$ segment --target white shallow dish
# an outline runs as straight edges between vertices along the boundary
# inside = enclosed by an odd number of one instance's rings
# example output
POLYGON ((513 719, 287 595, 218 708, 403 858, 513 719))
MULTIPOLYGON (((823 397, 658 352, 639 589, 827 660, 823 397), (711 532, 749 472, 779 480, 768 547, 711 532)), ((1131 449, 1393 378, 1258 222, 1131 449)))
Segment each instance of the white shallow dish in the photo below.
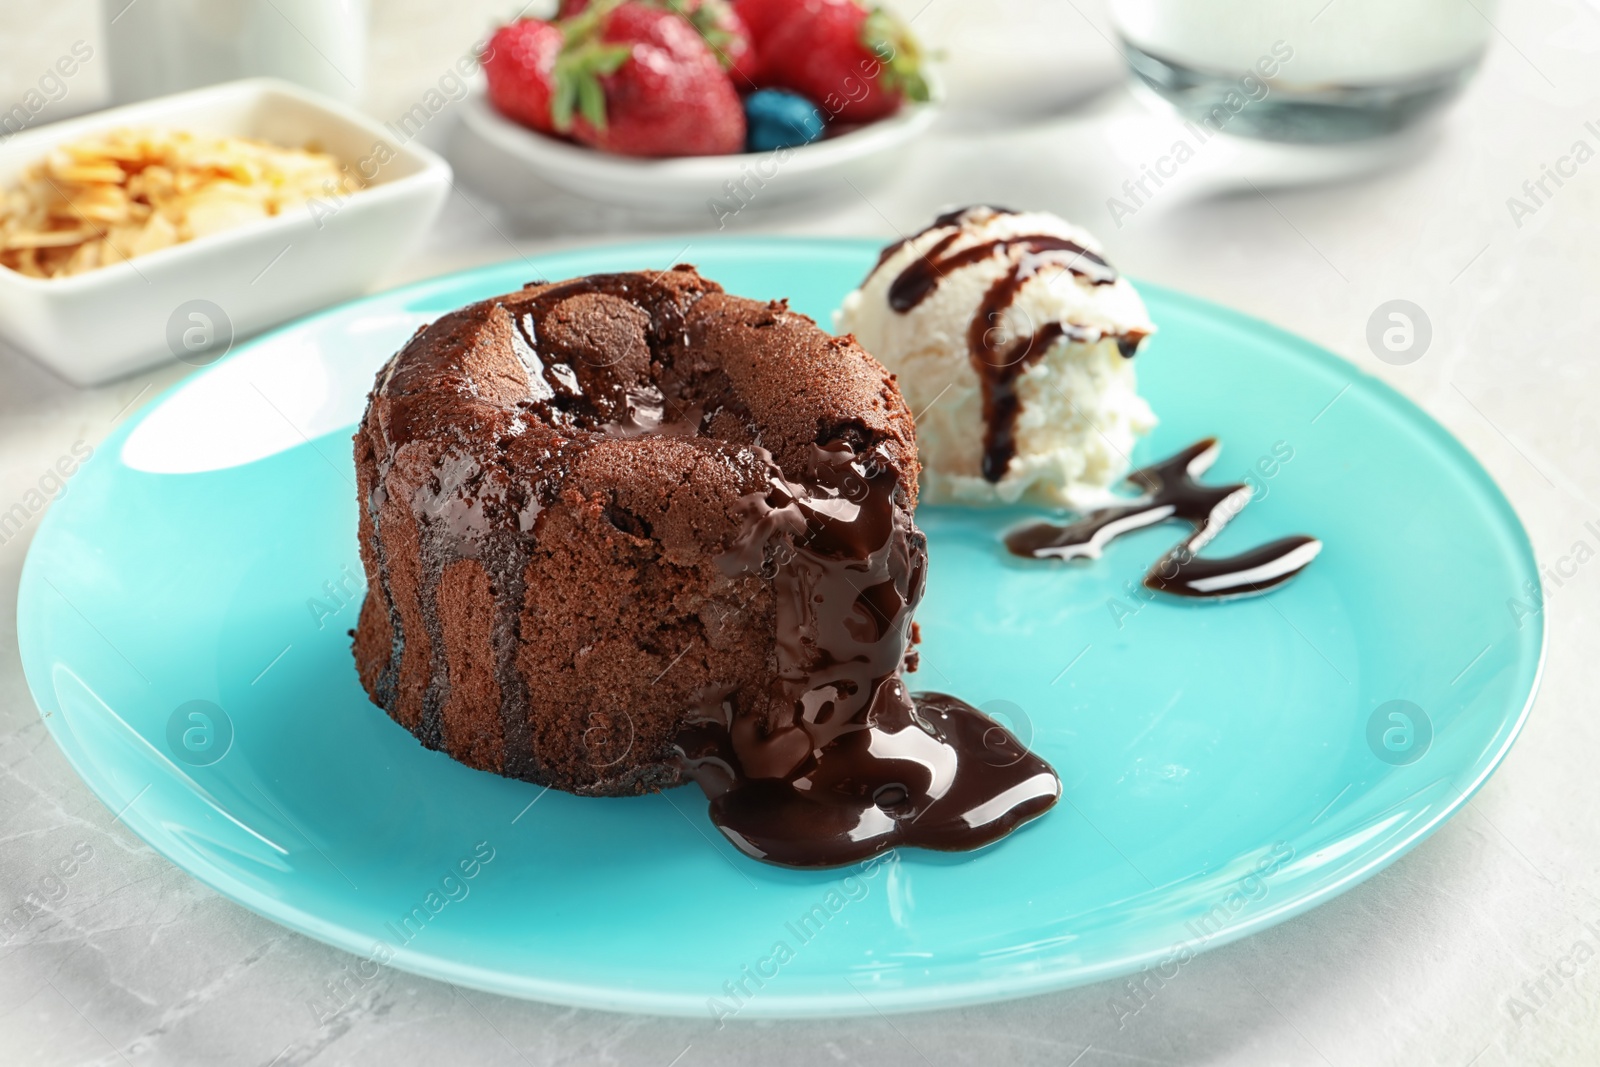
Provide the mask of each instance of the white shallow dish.
POLYGON ((894 116, 841 135, 796 148, 767 152, 661 159, 638 159, 606 153, 548 137, 507 119, 479 91, 463 102, 465 126, 500 152, 509 166, 520 168, 527 176, 588 199, 639 209, 701 215, 708 224, 723 229, 728 219, 750 205, 773 206, 841 191, 843 181, 872 185, 905 161, 905 149, 928 129, 938 115, 936 103, 907 104, 894 116))
POLYGON ((0 267, 0 334, 75 385, 95 385, 175 358, 201 365, 221 356, 233 340, 318 308, 359 296, 432 224, 448 192, 452 174, 445 160, 416 144, 396 145, 387 130, 350 108, 292 85, 269 79, 249 79, 141 102, 20 133, 0 146, 0 188, 12 185, 26 167, 60 144, 115 127, 158 126, 258 139, 288 147, 315 147, 370 175, 367 187, 343 199, 333 196, 307 207, 68 278, 36 279, 0 267))

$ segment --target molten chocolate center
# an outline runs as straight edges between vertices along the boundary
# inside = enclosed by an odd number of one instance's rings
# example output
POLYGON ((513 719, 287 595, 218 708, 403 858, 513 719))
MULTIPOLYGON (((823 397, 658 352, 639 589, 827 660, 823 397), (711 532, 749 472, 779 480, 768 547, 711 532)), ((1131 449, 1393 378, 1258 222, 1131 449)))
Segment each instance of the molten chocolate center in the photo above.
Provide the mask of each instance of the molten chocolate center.
POLYGON ((927 546, 899 499, 897 476, 888 466, 836 445, 816 450, 805 482, 790 481, 773 465, 768 492, 751 497, 747 532, 722 561, 729 574, 770 573, 778 600, 777 671, 772 682, 775 718, 761 723, 714 697, 681 740, 682 767, 711 798, 711 819, 743 852, 769 862, 800 867, 853 863, 899 845, 958 851, 988 844, 1053 806, 1062 789, 1053 769, 992 719, 954 696, 907 693, 902 677, 914 611, 924 592, 927 546))

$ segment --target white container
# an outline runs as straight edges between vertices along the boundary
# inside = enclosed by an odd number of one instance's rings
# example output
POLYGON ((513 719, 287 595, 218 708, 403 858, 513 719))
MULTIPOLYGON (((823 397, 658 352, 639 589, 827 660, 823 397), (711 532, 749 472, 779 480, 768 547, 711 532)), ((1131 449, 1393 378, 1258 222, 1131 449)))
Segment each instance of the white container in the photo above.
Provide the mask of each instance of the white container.
POLYGON ((464 122, 469 130, 499 150, 507 165, 521 169, 527 176, 588 199, 643 211, 702 216, 707 226, 720 229, 747 207, 759 209, 822 195, 840 195, 845 179, 863 185, 877 181, 905 162, 907 148, 935 121, 936 104, 906 104, 897 114, 842 135, 798 147, 765 152, 646 160, 608 153, 543 135, 502 116, 481 92, 464 101, 464 122))
POLYGON ((138 103, 25 132, 0 145, 0 188, 15 183, 23 170, 57 145, 115 127, 157 126, 258 139, 287 147, 309 147, 330 153, 362 174, 369 185, 355 192, 78 275, 51 279, 32 278, 0 267, 0 334, 75 385, 96 385, 176 358, 198 365, 218 358, 234 340, 313 310, 361 295, 432 225, 448 193, 452 171, 439 156, 415 144, 396 145, 389 131, 345 106, 282 82, 256 78, 138 103))
POLYGON ((346 102, 358 102, 364 84, 368 15, 368 0, 136 0, 101 0, 113 98, 122 104, 246 77, 277 77, 346 102))

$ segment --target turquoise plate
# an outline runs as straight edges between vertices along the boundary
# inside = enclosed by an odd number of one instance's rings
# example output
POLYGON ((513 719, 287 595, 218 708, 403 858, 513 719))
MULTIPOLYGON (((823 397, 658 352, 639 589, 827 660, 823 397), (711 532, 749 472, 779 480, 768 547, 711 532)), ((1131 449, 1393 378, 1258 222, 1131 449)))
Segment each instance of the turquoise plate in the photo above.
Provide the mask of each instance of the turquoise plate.
MULTIPOLYGON (((605 1009, 752 1018, 922 1009, 1034 994, 1149 967, 1168 976, 1197 952, 1287 919, 1367 878, 1437 829, 1493 771, 1521 727, 1541 670, 1543 620, 1507 607, 1538 574, 1527 538, 1508 503, 1468 452, 1412 403, 1323 350, 1253 319, 1150 285, 1144 291, 1160 333, 1139 358, 1142 385, 1163 422, 1136 459, 1156 458, 1211 433, 1225 444, 1212 478, 1254 481, 1258 496, 1214 546, 1224 553, 1297 531, 1318 534, 1328 547, 1299 579, 1266 597, 1223 604, 1144 599, 1136 580, 1179 535, 1171 526, 1125 537, 1094 564, 1035 564, 1007 558, 996 536, 1023 513, 923 509, 932 556, 919 687, 954 691, 1005 719, 1062 774, 1064 802, 1010 838, 977 854, 902 853, 865 868, 804 873, 742 859, 711 828, 697 790, 618 800, 581 799, 471 770, 421 746, 364 698, 348 648, 361 592, 350 436, 376 368, 424 321, 533 278, 666 267, 684 252, 672 242, 593 249, 492 266, 353 302, 255 340, 148 406, 101 446, 42 524, 22 576, 18 621, 25 672, 50 731, 82 778, 127 826, 178 866, 247 908, 367 959, 483 990, 605 1009)), ((741 295, 779 297, 823 321, 874 260, 873 242, 703 239, 687 257, 741 295)))

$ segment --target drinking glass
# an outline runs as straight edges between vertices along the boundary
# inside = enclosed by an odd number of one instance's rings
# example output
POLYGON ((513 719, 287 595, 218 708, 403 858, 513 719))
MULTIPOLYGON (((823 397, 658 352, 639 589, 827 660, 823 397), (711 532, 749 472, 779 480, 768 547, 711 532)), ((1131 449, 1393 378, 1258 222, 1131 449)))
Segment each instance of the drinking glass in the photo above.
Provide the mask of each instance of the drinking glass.
POLYGON ((1458 93, 1477 69, 1493 31, 1494 0, 1110 0, 1111 13, 1134 77, 1173 104, 1184 118, 1214 130, 1279 141, 1310 142, 1351 141, 1395 132, 1434 112, 1458 93))

